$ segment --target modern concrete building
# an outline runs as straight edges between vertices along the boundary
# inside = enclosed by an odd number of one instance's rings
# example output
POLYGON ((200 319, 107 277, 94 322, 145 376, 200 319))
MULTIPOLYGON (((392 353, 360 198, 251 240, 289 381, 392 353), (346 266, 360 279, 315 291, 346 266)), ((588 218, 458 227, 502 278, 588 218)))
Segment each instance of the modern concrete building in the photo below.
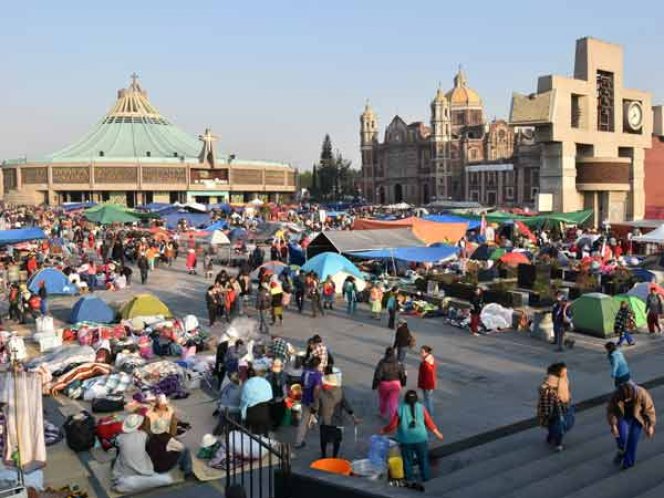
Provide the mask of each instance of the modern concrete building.
POLYGON ((652 147, 646 151, 645 158, 645 219, 664 219, 664 105, 653 106, 653 113, 654 119, 653 126, 652 147))
POLYGON ((534 126, 536 143, 541 144, 540 199, 544 205, 549 203, 553 210, 566 212, 589 208, 595 211, 594 225, 598 225, 603 221, 620 221, 643 218, 645 208, 644 171, 645 150, 651 147, 653 124, 650 93, 624 88, 623 50, 621 46, 590 38, 577 40, 573 78, 551 75, 539 77, 536 93, 529 95, 513 94, 510 123, 517 126, 534 126))
POLYGON ((130 206, 153 202, 197 201, 202 203, 231 202, 243 203, 257 197, 267 201, 279 201, 291 197, 296 189, 296 171, 288 165, 276 162, 247 161, 231 155, 218 155, 215 146, 216 137, 208 129, 197 138, 182 131, 161 115, 148 99, 147 93, 138 82, 136 75, 132 75, 132 81, 128 88, 119 90, 116 101, 111 109, 91 131, 77 142, 42 159, 27 158, 3 161, 0 171, 0 194, 5 202, 17 204, 58 204, 69 201, 112 201, 130 206))

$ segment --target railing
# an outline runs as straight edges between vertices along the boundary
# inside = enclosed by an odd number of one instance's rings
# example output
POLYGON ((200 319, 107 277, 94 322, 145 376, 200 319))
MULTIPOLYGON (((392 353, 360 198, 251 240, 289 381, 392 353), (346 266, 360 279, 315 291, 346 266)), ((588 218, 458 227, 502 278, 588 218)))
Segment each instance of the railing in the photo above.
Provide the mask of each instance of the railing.
POLYGON ((257 436, 235 420, 226 412, 222 416, 223 431, 222 440, 225 444, 226 456, 224 469, 226 476, 225 486, 226 490, 233 485, 241 485, 245 490, 247 498, 283 498, 287 480, 291 470, 291 458, 290 445, 275 440, 267 436, 257 436), (241 464, 236 464, 235 454, 245 455, 245 446, 249 446, 247 450, 251 451, 258 447, 261 455, 266 451, 268 455, 256 461, 252 458, 247 460, 243 459, 241 464), (236 440, 231 437, 231 432, 236 432, 246 437, 240 438, 239 448, 236 440), (279 473, 280 480, 275 480, 275 472, 279 473), (249 439, 250 443, 245 444, 245 439, 249 439))

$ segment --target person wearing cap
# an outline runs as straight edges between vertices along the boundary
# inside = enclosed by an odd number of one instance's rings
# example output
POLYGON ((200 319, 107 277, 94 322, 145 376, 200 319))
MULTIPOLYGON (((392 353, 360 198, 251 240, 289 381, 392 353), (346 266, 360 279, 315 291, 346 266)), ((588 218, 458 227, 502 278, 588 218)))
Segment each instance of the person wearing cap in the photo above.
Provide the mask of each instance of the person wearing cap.
POLYGON ((153 434, 156 427, 159 430, 166 425, 168 434, 175 436, 177 433, 177 419, 167 397, 163 394, 158 394, 155 399, 155 404, 147 412, 145 416, 144 429, 148 434, 153 434))
POLYGON ((117 436, 116 443, 118 454, 112 466, 112 474, 115 479, 131 476, 153 476, 155 472, 153 464, 146 450, 146 445, 148 436, 141 428, 144 422, 144 417, 137 414, 130 414, 124 420, 122 426, 122 433, 117 436))
POLYGON ((322 385, 318 396, 314 401, 314 411, 319 414, 320 420, 320 436, 321 458, 327 458, 327 446, 332 443, 333 449, 332 457, 337 459, 339 452, 341 443, 343 438, 344 412, 350 416, 354 424, 359 423, 359 419, 354 415, 354 411, 347 399, 343 390, 341 372, 331 366, 325 369, 325 374, 322 379, 322 385))

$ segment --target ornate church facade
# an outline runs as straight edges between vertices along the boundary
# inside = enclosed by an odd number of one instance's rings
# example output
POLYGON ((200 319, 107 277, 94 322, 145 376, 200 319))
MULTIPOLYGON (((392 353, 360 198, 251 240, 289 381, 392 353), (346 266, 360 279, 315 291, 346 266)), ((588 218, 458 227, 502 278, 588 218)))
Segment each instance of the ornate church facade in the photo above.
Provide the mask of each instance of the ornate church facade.
POLYGON ((368 103, 360 117, 360 129, 363 191, 365 198, 371 202, 382 204, 405 202, 421 205, 434 201, 474 201, 490 205, 530 204, 537 192, 528 186, 536 175, 532 170, 537 168, 539 159, 532 149, 532 138, 527 131, 515 130, 504 120, 486 121, 482 100, 478 93, 469 87, 464 72, 460 69, 454 79, 454 87, 445 93, 440 87, 430 105, 430 123, 416 122, 408 124, 399 115, 395 116, 385 130, 383 141, 380 140, 377 116, 368 103), (521 164, 515 159, 521 149, 529 150, 521 164))

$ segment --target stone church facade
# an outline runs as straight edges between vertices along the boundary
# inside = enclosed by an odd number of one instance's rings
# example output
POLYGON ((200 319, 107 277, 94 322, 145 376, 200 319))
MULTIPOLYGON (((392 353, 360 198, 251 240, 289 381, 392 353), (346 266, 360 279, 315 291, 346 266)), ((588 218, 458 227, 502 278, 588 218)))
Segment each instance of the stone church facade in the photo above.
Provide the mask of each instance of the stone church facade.
MULTIPOLYGON (((532 203, 532 189, 522 187, 525 181, 532 182, 531 171, 526 175, 519 175, 521 166, 515 158, 520 148, 527 148, 531 141, 528 134, 516 131, 504 120, 486 121, 482 101, 478 93, 469 87, 464 72, 460 69, 454 79, 454 87, 446 93, 439 88, 430 106, 430 120, 428 124, 421 122, 407 123, 399 116, 395 116, 387 127, 382 142, 379 137, 377 116, 368 103, 360 117, 363 194, 369 202, 384 204, 404 202, 421 205, 434 201, 454 201, 475 200, 484 204, 502 205, 532 203), (495 177, 491 169, 495 164, 500 166, 495 179, 495 187, 487 188, 487 182, 495 177), (470 166, 474 166, 476 171, 465 171, 470 166)), ((538 166, 539 159, 535 153, 526 162, 530 168, 538 166)))

